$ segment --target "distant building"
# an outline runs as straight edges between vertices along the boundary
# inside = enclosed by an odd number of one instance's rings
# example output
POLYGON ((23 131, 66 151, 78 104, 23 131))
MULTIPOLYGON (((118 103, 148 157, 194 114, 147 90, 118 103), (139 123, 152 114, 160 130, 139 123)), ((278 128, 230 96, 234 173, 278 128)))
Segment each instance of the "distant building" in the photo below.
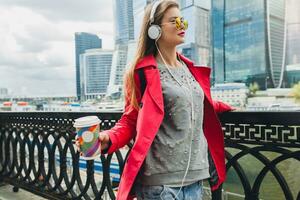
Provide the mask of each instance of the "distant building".
POLYGON ((122 92, 123 88, 123 81, 126 65, 127 60, 128 46, 123 45, 120 45, 116 46, 113 54, 112 65, 108 89, 108 92, 111 93, 122 92))
POLYGON ((287 0, 287 51, 287 57, 286 61, 287 65, 291 65, 300 64, 300 1, 298 0, 287 0))
POLYGON ((80 55, 80 60, 81 88, 82 88, 81 92, 82 100, 93 99, 99 96, 105 96, 107 91, 107 87, 109 83, 111 70, 113 51, 111 50, 95 49, 85 50, 85 53, 80 55))
POLYGON ((300 1, 298 0, 288 0, 287 3, 287 43, 286 50, 287 54, 286 63, 286 76, 285 87, 293 87, 293 85, 298 83, 299 81, 300 83, 300 13, 300 1))
POLYGON ((80 79, 80 65, 79 60, 80 54, 82 54, 88 49, 98 48, 102 48, 102 41, 97 35, 89 33, 81 32, 76 32, 75 35, 75 51, 76 71, 76 92, 78 100, 80 100, 81 96, 80 79))
POLYGON ((8 96, 8 89, 6 88, 0 88, 0 97, 4 97, 8 96))
POLYGON ((252 82, 257 82, 262 90, 271 87, 281 87, 283 82, 284 69, 285 63, 286 19, 285 4, 285 0, 270 0, 266 1, 260 0, 245 0, 241 1, 225 0, 212 0, 212 34, 213 56, 213 78, 215 83, 234 82, 245 82, 247 85, 252 82))
POLYGON ((134 39, 134 31, 133 10, 133 0, 114 0, 114 8, 115 28, 115 45, 127 45, 128 41, 134 39))
POLYGON ((293 64, 295 65, 290 65, 286 66, 286 78, 287 86, 288 88, 290 87, 294 87, 292 86, 300 82, 300 64, 293 64))
POLYGON ((129 67, 133 60, 135 56, 137 48, 137 42, 134 40, 130 40, 132 41, 129 41, 128 45, 127 60, 127 67, 129 67))
POLYGON ((215 84, 211 89, 211 94, 213 99, 215 100, 219 100, 223 102, 227 103, 233 106, 241 109, 246 107, 248 94, 249 94, 249 90, 244 83, 227 83, 223 84, 215 84))
POLYGON ((187 19, 189 26, 185 36, 185 42, 177 47, 182 54, 191 59, 198 65, 202 65, 209 66, 211 65, 210 40, 210 13, 211 5, 210 0, 193 0, 195 1, 187 0, 179 0, 181 12, 185 19, 187 19))
POLYGON ((291 94, 293 89, 289 88, 272 88, 262 91, 258 91, 256 92, 256 96, 247 98, 248 103, 246 109, 246 110, 257 111, 280 111, 278 110, 285 111, 300 111, 300 105, 296 103, 294 98, 291 94))
POLYGON ((145 9, 147 5, 153 2, 153 0, 134 0, 133 3, 133 13, 134 31, 134 38, 133 40, 129 40, 128 43, 127 56, 126 67, 129 67, 131 62, 132 62, 136 53, 138 40, 139 38, 143 20, 144 19, 145 9))
POLYGON ((133 11, 134 29, 134 38, 136 41, 138 40, 141 28, 143 19, 144 19, 144 15, 146 6, 154 1, 155 0, 134 0, 133 3, 133 11))
POLYGON ((134 31, 133 8, 133 0, 114 0, 114 6, 115 28, 115 47, 113 55, 111 72, 108 89, 109 93, 113 94, 114 93, 121 93, 123 88, 123 79, 125 70, 127 63, 128 45, 129 41, 134 40, 134 31))
POLYGON ((211 6, 211 1, 209 0, 178 0, 181 9, 189 7, 194 6, 200 7, 207 10, 210 10, 211 6))

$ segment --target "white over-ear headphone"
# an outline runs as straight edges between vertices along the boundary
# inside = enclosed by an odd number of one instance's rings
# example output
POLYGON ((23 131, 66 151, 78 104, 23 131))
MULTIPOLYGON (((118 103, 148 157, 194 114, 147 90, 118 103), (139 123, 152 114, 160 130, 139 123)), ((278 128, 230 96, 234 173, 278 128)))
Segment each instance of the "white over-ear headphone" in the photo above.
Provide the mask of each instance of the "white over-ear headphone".
POLYGON ((152 7, 150 15, 150 27, 148 29, 148 36, 152 39, 157 41, 160 38, 161 34, 161 29, 159 25, 153 24, 152 24, 154 21, 154 16, 157 8, 162 1, 160 0, 156 0, 158 1, 155 1, 152 7))

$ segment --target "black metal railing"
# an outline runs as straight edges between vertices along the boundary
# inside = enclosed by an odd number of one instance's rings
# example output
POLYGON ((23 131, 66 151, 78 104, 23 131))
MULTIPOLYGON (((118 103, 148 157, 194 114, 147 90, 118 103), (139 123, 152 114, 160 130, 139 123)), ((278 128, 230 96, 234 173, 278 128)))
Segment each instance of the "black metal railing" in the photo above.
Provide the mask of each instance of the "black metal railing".
MULTIPOLYGON (((75 131, 72 125, 76 118, 89 115, 97 115, 101 120, 101 130, 108 129, 113 126, 120 117, 122 113, 76 113, 70 112, 50 113, 40 112, 24 113, 2 112, 0 116, 0 182, 12 185, 16 188, 21 188, 49 199, 103 199, 105 195, 114 200, 123 168, 125 159, 129 148, 120 150, 111 155, 103 155, 98 159, 90 161, 85 161, 81 159, 74 145, 75 131)), ((225 138, 228 178, 223 187, 223 194, 225 198, 231 195, 235 195, 245 199, 284 199, 300 199, 300 112, 233 112, 220 115, 225 138), (266 188, 270 183, 274 192, 269 192, 266 188)))

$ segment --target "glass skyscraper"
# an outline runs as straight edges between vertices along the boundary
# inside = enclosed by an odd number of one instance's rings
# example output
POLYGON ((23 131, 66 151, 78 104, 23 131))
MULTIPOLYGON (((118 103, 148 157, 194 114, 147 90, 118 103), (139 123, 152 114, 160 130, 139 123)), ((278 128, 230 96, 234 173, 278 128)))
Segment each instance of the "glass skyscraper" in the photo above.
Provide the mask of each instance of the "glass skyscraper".
POLYGON ((266 4, 267 12, 267 23, 268 53, 269 53, 268 57, 270 72, 269 70, 271 86, 274 87, 281 87, 283 80, 285 64, 286 52, 286 29, 287 31, 286 24, 286 0, 268 0, 266 4))
POLYGON ((300 1, 298 0, 288 0, 287 3, 287 57, 286 61, 287 65, 300 64, 300 1))
POLYGON ((115 49, 112 62, 112 67, 110 79, 108 89, 110 94, 111 93, 121 92, 123 88, 123 78, 125 70, 127 59, 128 45, 129 41, 134 40, 134 32, 133 9, 133 0, 114 0, 114 7, 115 29, 115 49))
POLYGON ((286 61, 287 66, 286 67, 287 87, 291 87, 295 84, 297 84, 300 80, 300 1, 298 0, 288 0, 287 3, 287 46, 286 50, 287 54, 286 61))
POLYGON ((134 0, 133 3, 133 8, 134 26, 134 38, 137 42, 139 36, 142 24, 142 23, 144 16, 144 12, 145 8, 148 4, 152 2, 152 0, 134 0))
POLYGON ((195 6, 200 7, 207 10, 210 10, 211 6, 211 0, 178 0, 178 1, 180 5, 181 9, 186 8, 191 6, 195 6))
POLYGON ((115 44, 118 45, 127 44, 128 41, 134 39, 134 31, 133 10, 133 0, 114 0, 114 8, 115 28, 115 44))
POLYGON ((85 50, 85 53, 80 55, 81 85, 81 89, 82 87, 81 93, 82 99, 86 100, 87 99, 94 98, 99 95, 105 96, 110 78, 112 61, 113 51, 110 50, 96 49, 85 50))
POLYGON ((81 32, 76 32, 75 35, 75 50, 76 78, 76 91, 78 100, 82 99, 81 98, 80 77, 80 59, 79 61, 80 54, 82 54, 88 49, 98 48, 102 48, 102 41, 97 35, 89 33, 81 32))
POLYGON ((195 62, 195 64, 202 65, 210 66, 211 62, 210 49, 210 9, 211 5, 209 0, 179 0, 181 11, 184 18, 188 20, 189 24, 189 28, 186 32, 185 38, 185 42, 178 46, 178 50, 182 52, 182 54, 189 58, 195 62))
POLYGON ((267 87, 280 87, 282 83, 285 59, 285 42, 286 38, 285 29, 285 0, 246 0, 242 1, 238 0, 212 0, 212 36, 213 58, 213 82, 219 83, 230 82, 243 82, 248 83, 253 82, 257 82, 262 90, 267 87))

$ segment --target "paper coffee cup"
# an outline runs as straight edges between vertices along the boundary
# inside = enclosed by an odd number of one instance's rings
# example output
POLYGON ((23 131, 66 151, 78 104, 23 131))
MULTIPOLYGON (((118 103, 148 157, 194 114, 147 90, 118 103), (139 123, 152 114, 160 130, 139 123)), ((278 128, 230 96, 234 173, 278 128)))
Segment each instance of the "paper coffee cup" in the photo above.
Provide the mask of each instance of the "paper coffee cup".
POLYGON ((75 120, 74 126, 76 129, 76 136, 80 146, 80 155, 83 159, 87 160, 91 160, 97 158, 101 153, 101 144, 99 138, 98 139, 100 128, 100 119, 96 116, 85 116, 87 117, 83 117, 76 119, 75 120))

